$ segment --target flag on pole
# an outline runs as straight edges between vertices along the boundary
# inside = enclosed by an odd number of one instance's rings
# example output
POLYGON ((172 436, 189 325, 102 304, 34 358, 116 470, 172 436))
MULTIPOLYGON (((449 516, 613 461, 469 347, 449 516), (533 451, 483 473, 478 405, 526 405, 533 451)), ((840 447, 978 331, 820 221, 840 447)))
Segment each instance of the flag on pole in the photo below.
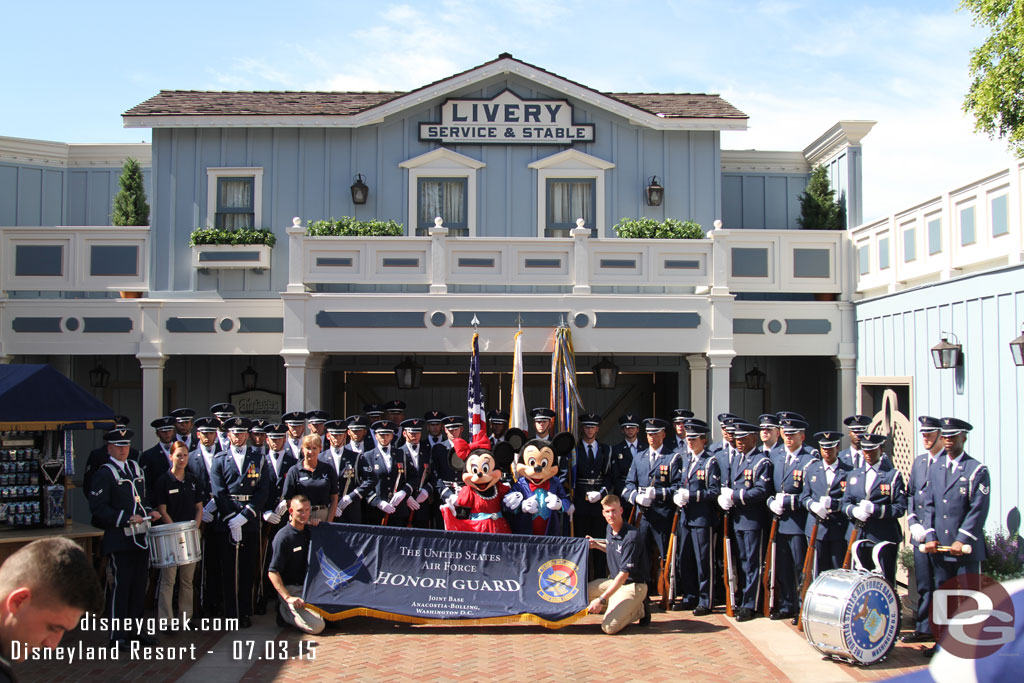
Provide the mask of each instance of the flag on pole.
POLYGON ((472 348, 468 386, 468 413, 470 442, 472 437, 485 429, 484 399, 480 379, 479 365, 478 334, 474 332, 472 340, 472 348))
POLYGON ((577 385, 574 354, 570 328, 562 323, 556 330, 552 359, 550 408, 555 412, 556 423, 553 427, 553 432, 566 431, 575 435, 577 431, 577 420, 579 413, 583 408, 577 385))
POLYGON ((527 413, 524 396, 522 346, 522 330, 518 330, 514 338, 514 349, 512 379, 512 394, 510 402, 509 419, 509 428, 515 428, 529 433, 529 425, 527 421, 527 413))

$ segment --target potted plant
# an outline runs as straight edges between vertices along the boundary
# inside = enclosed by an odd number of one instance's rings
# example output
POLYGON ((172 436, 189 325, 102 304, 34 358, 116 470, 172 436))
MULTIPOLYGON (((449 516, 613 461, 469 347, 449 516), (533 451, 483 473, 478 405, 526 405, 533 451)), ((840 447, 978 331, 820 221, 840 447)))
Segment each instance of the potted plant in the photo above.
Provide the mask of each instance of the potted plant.
POLYGON ((1017 532, 998 529, 995 534, 989 535, 986 531, 985 538, 987 558, 982 562, 982 572, 987 575, 999 581, 1003 582, 1018 578, 1024 577, 1024 542, 1017 532))
MULTIPOLYGON (((119 190, 114 198, 112 210, 112 224, 117 227, 140 226, 148 226, 150 209, 147 201, 141 167, 136 159, 130 157, 125 160, 119 180, 119 190)), ((123 298, 141 298, 142 291, 121 291, 119 295, 123 298)))
MULTIPOLYGON (((801 229, 832 230, 844 230, 846 221, 845 208, 842 200, 837 201, 829 180, 827 167, 820 165, 812 170, 806 189, 799 197, 801 212, 797 222, 801 229)), ((815 299, 821 301, 835 301, 838 296, 834 293, 817 293, 815 299)))
POLYGON ((681 221, 671 218, 661 221, 651 218, 621 218, 613 227, 618 237, 622 238, 643 239, 703 239, 705 235, 701 225, 693 221, 681 221))
POLYGON ((368 237, 373 236, 404 236, 404 225, 391 220, 384 221, 380 220, 360 221, 344 215, 341 219, 332 218, 308 222, 306 234, 312 236, 368 237))
POLYGON ((199 268, 252 268, 259 269, 268 268, 270 264, 270 251, 276 241, 276 237, 270 229, 243 229, 231 230, 212 228, 197 228, 191 233, 189 244, 193 252, 193 266, 199 268))

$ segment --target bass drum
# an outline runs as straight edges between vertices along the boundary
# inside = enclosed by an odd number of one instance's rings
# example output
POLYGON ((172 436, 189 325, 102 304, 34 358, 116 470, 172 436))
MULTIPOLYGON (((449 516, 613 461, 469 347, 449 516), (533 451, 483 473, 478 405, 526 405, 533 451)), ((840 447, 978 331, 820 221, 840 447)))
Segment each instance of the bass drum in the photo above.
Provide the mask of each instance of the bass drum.
POLYGON ((864 665, 870 665, 883 660, 894 646, 901 619, 899 602, 892 588, 882 576, 868 572, 837 569, 821 573, 808 588, 802 608, 802 621, 806 638, 813 648, 827 657, 864 665))
POLYGON ((167 524, 151 527, 147 535, 148 540, 151 566, 155 568, 163 568, 191 564, 202 560, 202 553, 198 528, 194 519, 186 522, 167 524))

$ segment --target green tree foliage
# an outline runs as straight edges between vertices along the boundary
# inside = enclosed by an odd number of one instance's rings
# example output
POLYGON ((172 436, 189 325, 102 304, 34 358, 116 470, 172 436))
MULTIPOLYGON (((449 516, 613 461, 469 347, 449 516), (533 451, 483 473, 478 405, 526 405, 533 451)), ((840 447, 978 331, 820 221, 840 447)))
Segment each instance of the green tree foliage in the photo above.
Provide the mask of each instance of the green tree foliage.
POLYGON ((357 237, 380 236, 404 236, 404 225, 391 220, 384 221, 378 220, 360 221, 348 216, 344 216, 340 219, 333 218, 308 222, 307 235, 312 236, 346 236, 357 237))
POLYGON ((701 225, 692 221, 681 221, 671 218, 661 221, 651 218, 623 218, 613 227, 618 237, 636 239, 703 239, 705 235, 701 225))
POLYGON ((806 189, 800 196, 801 214, 797 220, 799 226, 804 229, 841 230, 845 228, 845 213, 841 204, 835 200, 835 193, 830 184, 826 166, 818 166, 812 172, 806 189))
POLYGON ((256 229, 252 228, 232 230, 213 228, 196 228, 190 235, 189 246, 212 245, 264 245, 273 247, 276 242, 276 237, 270 229, 256 229))
POLYGON ((136 159, 128 158, 124 163, 119 181, 120 189, 114 198, 112 220, 113 226, 141 226, 148 225, 150 208, 147 203, 141 167, 136 159))
POLYGON ((1005 138, 1011 151, 1018 157, 1024 157, 1024 0, 962 0, 960 7, 972 13, 974 25, 987 28, 991 33, 981 46, 972 51, 970 62, 971 85, 964 99, 964 111, 975 115, 975 131, 986 133, 991 137, 1005 138))

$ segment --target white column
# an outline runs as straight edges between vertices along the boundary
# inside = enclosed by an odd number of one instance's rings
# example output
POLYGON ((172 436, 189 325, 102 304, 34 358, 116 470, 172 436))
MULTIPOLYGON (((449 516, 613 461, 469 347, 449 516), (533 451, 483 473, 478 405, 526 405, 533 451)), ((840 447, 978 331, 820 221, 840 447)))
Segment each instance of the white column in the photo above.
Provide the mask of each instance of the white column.
POLYGON ((428 232, 431 239, 430 265, 431 269, 431 281, 429 289, 431 294, 447 294, 447 240, 449 229, 443 225, 442 217, 436 217, 434 226, 429 228, 428 232))
POLYGON ((285 291, 296 293, 306 292, 304 281, 303 246, 305 230, 301 225, 300 217, 294 217, 292 225, 286 229, 288 236, 288 283, 285 291))
POLYGON ((142 370, 142 416, 143 420, 140 430, 147 426, 154 420, 165 415, 163 403, 163 374, 166 357, 162 354, 137 354, 137 358, 142 370))
POLYGON ((856 366, 856 354, 842 354, 833 358, 837 371, 838 401, 839 414, 836 424, 839 424, 844 417, 855 414, 858 410, 859 401, 857 397, 856 366))
POLYGON ((328 357, 326 353, 310 353, 305 364, 306 368, 304 380, 304 405, 303 410, 322 409, 322 369, 328 357))
POLYGON ((592 231, 584 226, 584 221, 581 217, 576 223, 577 227, 573 228, 570 232, 573 239, 574 253, 574 284, 572 294, 591 294, 588 241, 592 231))
POLYGON ((285 412, 300 411, 305 409, 305 395, 304 390, 306 377, 307 361, 310 355, 308 351, 293 351, 280 353, 284 361, 285 373, 285 412))
POLYGON ((281 296, 283 307, 283 346, 280 354, 284 361, 285 371, 285 412, 305 410, 306 400, 305 388, 307 363, 310 356, 306 336, 307 303, 312 295, 305 292, 282 292, 281 296))
POLYGON ((694 412, 697 418, 708 420, 708 360, 703 354, 692 354, 686 356, 690 371, 690 396, 689 409, 694 412))
POLYGON ((708 416, 709 426, 712 426, 712 433, 717 435, 719 425, 715 424, 716 416, 725 412, 729 412, 730 406, 730 374, 731 364, 736 355, 734 351, 709 351, 707 355, 710 369, 710 412, 708 416))

